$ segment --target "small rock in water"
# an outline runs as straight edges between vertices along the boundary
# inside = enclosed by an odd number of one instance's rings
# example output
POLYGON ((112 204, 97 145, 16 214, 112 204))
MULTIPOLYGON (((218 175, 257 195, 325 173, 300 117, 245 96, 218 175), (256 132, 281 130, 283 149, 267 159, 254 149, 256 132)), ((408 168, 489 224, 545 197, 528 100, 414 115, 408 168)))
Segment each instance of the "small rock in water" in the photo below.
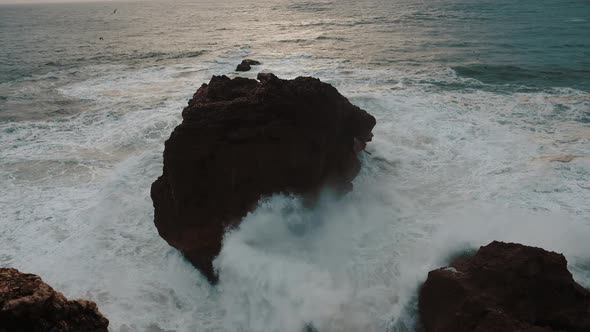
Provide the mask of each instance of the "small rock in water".
POLYGON ((259 65, 262 64, 258 61, 249 59, 245 59, 237 66, 236 71, 247 71, 251 70, 251 66, 259 65))
POLYGON ((237 65, 236 71, 243 72, 251 70, 251 66, 247 64, 241 63, 237 65))
POLYGON ((255 60, 249 59, 244 59, 242 62, 242 64, 247 64, 253 66, 262 64, 260 62, 255 60))

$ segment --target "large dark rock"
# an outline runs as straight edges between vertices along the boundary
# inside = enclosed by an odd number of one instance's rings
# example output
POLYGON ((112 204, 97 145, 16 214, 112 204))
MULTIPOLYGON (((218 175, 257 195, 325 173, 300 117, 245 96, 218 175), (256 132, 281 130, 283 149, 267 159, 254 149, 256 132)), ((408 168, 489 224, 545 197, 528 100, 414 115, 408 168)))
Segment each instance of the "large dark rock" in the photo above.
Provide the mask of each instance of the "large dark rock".
POLYGON ((7 332, 75 332, 79 331, 98 332, 107 332, 109 322, 98 310, 94 302, 83 300, 69 301, 61 293, 57 292, 35 275, 21 273, 15 269, 7 268, 0 268, 0 331, 7 332))
POLYGON ((171 245, 179 249, 211 281, 217 280, 211 261, 220 251, 223 234, 228 227, 236 226, 261 197, 275 193, 291 193, 312 196, 325 186, 344 191, 352 189, 351 182, 361 169, 357 154, 372 137, 371 131, 376 122, 374 117, 352 104, 332 86, 312 77, 300 77, 293 80, 282 80, 271 74, 258 74, 258 80, 214 76, 209 83, 201 86, 183 111, 183 122, 174 131, 165 145, 163 175, 153 183, 151 193, 155 209, 155 223, 161 236, 171 245))
POLYGON ((590 331, 590 292, 575 282, 571 274, 567 269, 567 262, 563 255, 541 249, 512 243, 493 242, 481 248, 474 257, 457 259, 451 266, 429 272, 427 280, 421 289, 419 299, 419 312, 426 332, 489 332, 504 331, 549 332, 553 331, 584 332, 590 331))

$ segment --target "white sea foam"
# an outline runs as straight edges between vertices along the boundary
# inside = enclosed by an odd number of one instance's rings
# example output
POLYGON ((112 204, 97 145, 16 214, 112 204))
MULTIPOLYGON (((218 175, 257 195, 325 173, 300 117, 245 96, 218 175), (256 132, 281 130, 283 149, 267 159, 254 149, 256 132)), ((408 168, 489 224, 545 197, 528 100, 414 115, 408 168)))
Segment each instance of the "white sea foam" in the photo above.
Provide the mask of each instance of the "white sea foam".
MULTIPOLYGON (((499 240, 519 242, 565 253, 578 280, 587 285, 589 280, 576 266, 588 261, 588 209, 582 202, 590 198, 588 191, 575 185, 588 182, 588 164, 581 160, 567 168, 536 160, 544 144, 522 126, 528 121, 517 114, 514 127, 498 122, 498 114, 515 108, 511 99, 490 93, 450 93, 426 95, 420 91, 407 90, 397 95, 380 91, 366 92, 360 87, 353 87, 352 101, 375 114, 378 119, 374 142, 369 146, 370 156, 365 156, 363 173, 355 182, 355 192, 341 202, 329 200, 313 211, 300 210, 292 199, 280 196, 264 202, 260 208, 245 219, 240 230, 227 235, 218 263, 221 273, 224 305, 228 310, 230 330, 249 325, 254 330, 285 327, 295 332, 309 321, 321 331, 404 330, 413 326, 416 290, 430 269, 446 264, 452 254, 499 240), (559 188, 566 188, 568 201, 563 201, 559 188), (553 188, 540 194, 538 186, 553 188)), ((588 149, 577 141, 564 147, 570 149, 588 149)), ((553 127, 563 125, 557 122, 544 124, 553 127)))
MULTIPOLYGON (((148 187, 161 172, 163 142, 180 119, 180 111, 195 89, 215 73, 235 74, 232 66, 249 51, 244 49, 209 62, 138 69, 124 66, 115 70, 88 67, 90 79, 61 87, 59 91, 70 98, 82 99, 88 110, 66 119, 0 124, 0 230, 1 236, 0 263, 38 274, 68 296, 94 299, 111 321, 111 331, 298 331, 308 323, 323 331, 412 331, 417 288, 430 269, 446 264, 449 255, 497 240, 516 241, 565 253, 577 280, 589 286, 590 218, 590 167, 587 126, 575 119, 588 109, 588 94, 573 90, 549 90, 544 93, 505 94, 475 90, 437 90, 424 81, 471 82, 455 76, 451 70, 410 71, 350 69, 345 61, 320 60, 307 56, 277 57, 273 54, 259 55, 264 64, 254 70, 272 71, 283 77, 312 74, 332 83, 353 102, 378 117, 374 143, 370 144, 353 192, 339 201, 328 196, 315 209, 304 209, 296 197, 274 196, 265 200, 244 221, 241 227, 226 235, 223 249, 216 261, 222 282, 214 289, 173 249, 160 239, 152 223, 153 213, 148 187), (563 154, 582 156, 567 163, 552 162, 544 156, 563 154)), ((254 77, 257 71, 240 75, 254 77)))

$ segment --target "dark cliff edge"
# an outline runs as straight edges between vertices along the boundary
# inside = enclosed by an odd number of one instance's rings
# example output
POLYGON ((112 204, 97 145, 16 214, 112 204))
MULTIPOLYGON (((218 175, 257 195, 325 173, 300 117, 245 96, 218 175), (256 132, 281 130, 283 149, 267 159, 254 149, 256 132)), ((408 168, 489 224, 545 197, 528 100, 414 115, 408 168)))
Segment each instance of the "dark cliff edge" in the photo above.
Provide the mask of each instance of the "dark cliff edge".
POLYGON ((71 301, 45 283, 36 275, 23 273, 11 268, 0 268, 0 331, 7 332, 72 332, 76 331, 95 332, 107 332, 109 322, 99 311, 95 303, 91 301, 83 300, 71 301))
POLYGON ((155 210, 155 224, 161 237, 178 250, 213 283, 218 279, 211 262, 220 252, 224 232, 229 228, 237 226, 242 218, 255 207, 261 197, 277 193, 288 193, 312 197, 325 187, 338 192, 346 192, 352 189, 352 181, 361 169, 358 155, 372 138, 372 130, 376 123, 375 118, 360 108, 353 105, 332 86, 312 77, 301 77, 291 80, 278 79, 274 74, 258 74, 258 80, 242 78, 231 79, 225 76, 214 76, 209 83, 200 87, 182 113, 183 121, 173 132, 165 144, 163 174, 152 184, 151 195, 155 210))
POLYGON ((568 270, 566 260, 563 255, 519 244, 494 241, 488 245, 481 247, 474 256, 459 258, 448 267, 431 271, 419 294, 419 311, 422 324, 425 332, 490 332, 495 331, 547 332, 560 331, 577 332, 590 331, 590 291, 577 284, 568 270))

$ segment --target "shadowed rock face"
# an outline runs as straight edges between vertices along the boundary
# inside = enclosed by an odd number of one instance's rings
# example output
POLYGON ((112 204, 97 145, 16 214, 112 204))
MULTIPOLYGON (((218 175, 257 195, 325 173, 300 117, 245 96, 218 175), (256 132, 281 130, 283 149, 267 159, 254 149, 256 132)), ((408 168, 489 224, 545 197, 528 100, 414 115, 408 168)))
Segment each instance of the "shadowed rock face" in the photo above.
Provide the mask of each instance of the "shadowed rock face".
POLYGON ((57 292, 35 275, 21 273, 15 269, 7 268, 0 268, 0 331, 13 332, 72 332, 77 331, 100 332, 107 332, 109 322, 98 310, 94 302, 82 300, 69 301, 61 293, 57 292))
POLYGON ((209 83, 201 86, 183 111, 183 122, 174 131, 165 145, 163 175, 153 183, 151 193, 155 209, 155 223, 161 236, 171 245, 179 249, 213 283, 216 279, 211 261, 220 251, 223 234, 228 227, 236 226, 262 196, 283 192, 313 196, 324 186, 340 191, 349 191, 352 187, 351 182, 361 169, 357 154, 372 137, 371 131, 376 122, 372 116, 352 104, 332 86, 312 77, 300 77, 293 80, 282 80, 271 74, 258 74, 258 80, 214 76, 209 83))
POLYGON ((471 331, 482 332, 505 331, 541 332, 562 331, 575 332, 590 331, 590 292, 575 282, 567 268, 567 262, 563 255, 541 249, 512 243, 493 242, 488 245, 480 248, 476 255, 470 258, 458 259, 449 267, 431 271, 420 292, 419 307, 422 322, 426 332, 466 332, 471 331))

